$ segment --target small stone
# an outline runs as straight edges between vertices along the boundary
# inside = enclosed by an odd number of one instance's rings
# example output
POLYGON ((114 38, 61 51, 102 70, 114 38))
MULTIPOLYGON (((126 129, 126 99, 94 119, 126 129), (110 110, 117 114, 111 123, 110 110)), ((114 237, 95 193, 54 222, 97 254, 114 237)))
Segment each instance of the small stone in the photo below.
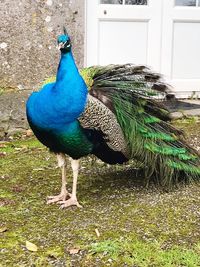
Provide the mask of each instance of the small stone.
POLYGON ((46 3, 48 6, 52 6, 53 2, 52 0, 47 0, 46 3))
POLYGON ((3 157, 7 156, 6 155, 6 152, 0 152, 0 158, 3 157))
POLYGON ((6 232, 8 229, 6 226, 0 228, 0 233, 6 232))
POLYGON ((51 17, 49 16, 48 15, 45 19, 46 22, 50 22, 51 21, 51 17))
POLYGON ((2 42, 0 45, 1 50, 2 49, 6 49, 8 45, 6 44, 8 43, 2 42))
POLYGON ((21 84, 16 87, 20 90, 23 90, 24 89, 22 85, 21 84))
POLYGON ((27 137, 31 137, 33 134, 32 129, 31 131, 30 129, 26 131, 26 135, 27 137))
POLYGON ((52 27, 48 27, 47 30, 48 32, 52 32, 53 30, 53 28, 52 27))
POLYGON ((4 66, 8 65, 8 62, 6 61, 2 63, 2 66, 4 66))
POLYGON ((69 250, 69 254, 71 255, 78 254, 80 252, 80 248, 72 248, 70 249, 69 250))

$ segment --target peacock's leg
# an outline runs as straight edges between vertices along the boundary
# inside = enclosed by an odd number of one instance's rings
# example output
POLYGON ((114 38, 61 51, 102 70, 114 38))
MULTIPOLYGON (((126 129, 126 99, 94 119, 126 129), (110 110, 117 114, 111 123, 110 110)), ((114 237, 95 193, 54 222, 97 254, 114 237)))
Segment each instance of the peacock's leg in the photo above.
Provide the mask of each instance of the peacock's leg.
POLYGON ((47 204, 54 203, 61 201, 65 201, 68 196, 71 197, 71 194, 67 191, 66 186, 66 159, 65 155, 60 153, 61 154, 57 154, 58 166, 61 168, 62 172, 62 185, 60 194, 55 196, 49 196, 48 199, 47 204))
POLYGON ((81 208, 82 206, 78 203, 76 194, 77 188, 77 181, 79 168, 79 164, 80 160, 75 160, 71 159, 71 165, 73 172, 73 182, 72 193, 70 199, 69 199, 65 201, 59 201, 59 202, 61 205, 62 203, 61 208, 65 208, 71 206, 76 206, 81 208))

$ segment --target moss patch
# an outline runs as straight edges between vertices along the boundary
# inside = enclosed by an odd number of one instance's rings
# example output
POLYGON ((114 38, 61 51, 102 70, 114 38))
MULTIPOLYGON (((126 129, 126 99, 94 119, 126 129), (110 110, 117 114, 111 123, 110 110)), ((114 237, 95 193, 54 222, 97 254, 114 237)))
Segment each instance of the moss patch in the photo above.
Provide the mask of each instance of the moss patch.
MULTIPOLYGON (((186 266, 197 267, 200 261, 200 229, 199 225, 200 191, 199 184, 195 184, 168 192, 164 192, 152 185, 147 190, 143 185, 143 175, 131 164, 124 166, 110 167, 98 161, 94 163, 92 158, 83 159, 81 172, 79 177, 78 192, 79 201, 84 207, 83 209, 73 208, 61 210, 58 205, 46 205, 46 196, 59 193, 61 184, 60 171, 57 167, 55 156, 52 154, 35 139, 0 143, 1 156, 0 161, 0 182, 1 194, 0 198, 1 220, 0 231, 1 266, 142 266, 186 266), (26 241, 34 243, 38 248, 37 252, 32 252, 26 249, 26 241)), ((68 174, 69 182, 67 186, 71 188, 71 170, 68 166, 68 174)))

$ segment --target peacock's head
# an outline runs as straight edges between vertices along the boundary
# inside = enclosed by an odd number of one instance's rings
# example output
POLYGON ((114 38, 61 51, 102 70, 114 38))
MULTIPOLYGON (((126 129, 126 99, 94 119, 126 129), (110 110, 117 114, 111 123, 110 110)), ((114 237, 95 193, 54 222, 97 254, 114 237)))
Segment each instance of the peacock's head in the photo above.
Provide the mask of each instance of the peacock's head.
POLYGON ((64 31, 64 34, 63 34, 59 36, 58 36, 57 40, 58 48, 62 53, 66 53, 71 51, 71 41, 69 36, 67 32, 65 27, 63 27, 64 31))

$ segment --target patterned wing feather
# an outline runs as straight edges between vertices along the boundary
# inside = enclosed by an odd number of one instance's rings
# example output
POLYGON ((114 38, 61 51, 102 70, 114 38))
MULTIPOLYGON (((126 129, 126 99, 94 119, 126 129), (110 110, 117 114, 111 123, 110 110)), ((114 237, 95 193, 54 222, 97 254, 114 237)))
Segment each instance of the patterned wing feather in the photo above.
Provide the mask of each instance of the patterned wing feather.
POLYGON ((130 157, 130 153, 128 148, 127 143, 125 140, 123 132, 113 112, 108 108, 100 101, 96 98, 90 95, 89 95, 87 104, 84 113, 79 117, 79 121, 81 125, 84 129, 94 129, 102 133, 102 135, 106 143, 112 150, 121 152, 124 156, 128 158, 130 157))

